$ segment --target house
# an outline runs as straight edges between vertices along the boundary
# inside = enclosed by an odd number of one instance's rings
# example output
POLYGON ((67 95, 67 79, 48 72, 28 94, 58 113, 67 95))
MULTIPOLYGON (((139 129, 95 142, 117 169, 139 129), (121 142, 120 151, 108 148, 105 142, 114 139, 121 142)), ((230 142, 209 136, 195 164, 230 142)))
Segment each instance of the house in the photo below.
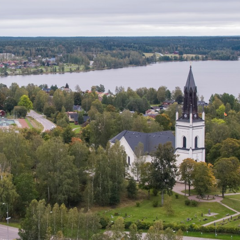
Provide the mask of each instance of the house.
POLYGON ((77 124, 78 126, 78 113, 76 112, 67 112, 68 118, 69 118, 69 122, 74 122, 76 126, 77 124))
POLYGON ((47 93, 50 93, 51 89, 52 88, 44 88, 41 90, 47 93))
POLYGON ((82 111, 82 109, 80 105, 73 105, 73 111, 82 111))
POLYGON ((130 169, 136 157, 135 156, 135 148, 139 145, 137 144, 142 143, 144 147, 144 151, 146 160, 146 162, 151 162, 152 158, 151 159, 151 154, 156 150, 159 144, 164 144, 168 142, 172 143, 173 148, 175 148, 175 137, 171 131, 166 131, 149 133, 145 133, 132 131, 124 130, 116 136, 110 140, 110 143, 113 144, 118 140, 120 143, 125 149, 125 150, 127 157, 127 163, 130 169))
POLYGON ((0 117, 4 117, 6 114, 6 113, 4 110, 0 110, 0 117))

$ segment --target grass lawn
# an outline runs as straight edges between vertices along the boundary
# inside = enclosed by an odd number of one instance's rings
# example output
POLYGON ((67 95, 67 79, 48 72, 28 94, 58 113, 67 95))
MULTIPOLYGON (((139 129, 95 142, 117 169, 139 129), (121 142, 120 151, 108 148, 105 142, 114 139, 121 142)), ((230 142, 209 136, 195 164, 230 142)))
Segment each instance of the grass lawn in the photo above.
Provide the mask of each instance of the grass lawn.
MULTIPOLYGON (((221 189, 216 188, 212 188, 210 192, 209 191, 209 195, 217 195, 221 196, 222 195, 221 190, 221 189)), ((190 189, 190 194, 193 195, 197 195, 197 193, 194 189, 190 189)), ((234 193, 230 190, 227 190, 226 194, 227 193, 234 193)), ((188 194, 188 187, 187 185, 186 193, 188 194)), ((185 193, 185 190, 183 190, 182 193, 185 193)), ((240 201, 240 197, 239 195, 239 199, 240 201)))
POLYGON ((29 128, 33 128, 33 127, 29 120, 28 119, 27 117, 25 120, 29 127, 29 128))
POLYGON ((41 124, 33 118, 31 117, 29 117, 27 118, 30 123, 32 126, 32 127, 36 128, 41 131, 43 130, 43 125, 41 124))
POLYGON ((175 196, 172 196, 172 207, 174 211, 174 216, 168 216, 164 208, 165 207, 159 207, 155 208, 152 206, 153 200, 159 200, 160 204, 160 196, 154 197, 152 195, 151 200, 144 200, 140 202, 140 207, 136 207, 136 203, 132 202, 131 206, 121 207, 122 208, 109 209, 104 211, 100 211, 101 214, 106 216, 113 220, 116 220, 118 216, 114 216, 117 212, 118 215, 123 217, 128 216, 125 220, 126 221, 136 222, 138 220, 142 220, 146 222, 152 222, 157 219, 162 220, 166 223, 170 223, 183 224, 189 225, 194 223, 198 225, 202 225, 215 220, 226 216, 226 214, 231 214, 235 213, 218 203, 206 203, 200 202, 197 207, 190 206, 186 206, 184 202, 186 198, 179 195, 179 199, 176 199, 175 196), (205 217, 204 214, 208 214, 208 209, 215 213, 218 213, 218 215, 210 217, 205 217), (194 220, 188 221, 187 222, 187 218, 190 218, 194 220), (203 221, 204 218, 207 218, 207 220, 203 221), (201 215, 203 214, 203 218, 201 215))
POLYGON ((236 210, 240 212, 240 194, 236 195, 233 195, 225 196, 223 200, 222 199, 222 203, 223 203, 236 210))
MULTIPOLYGON (((13 223, 9 222, 8 226, 18 228, 20 228, 20 224, 18 223, 13 223)), ((7 225, 7 223, 5 222, 0 222, 1 225, 7 225)))
POLYGON ((69 125, 70 125, 72 129, 76 129, 73 131, 76 133, 80 133, 81 126, 79 125, 75 125, 75 123, 69 123, 69 125))
POLYGON ((229 234, 219 233, 218 235, 218 232, 216 237, 215 234, 216 233, 202 233, 202 234, 199 232, 187 232, 189 233, 184 232, 184 236, 188 236, 204 238, 216 239, 231 240, 239 240, 240 238, 240 236, 236 234, 229 234))

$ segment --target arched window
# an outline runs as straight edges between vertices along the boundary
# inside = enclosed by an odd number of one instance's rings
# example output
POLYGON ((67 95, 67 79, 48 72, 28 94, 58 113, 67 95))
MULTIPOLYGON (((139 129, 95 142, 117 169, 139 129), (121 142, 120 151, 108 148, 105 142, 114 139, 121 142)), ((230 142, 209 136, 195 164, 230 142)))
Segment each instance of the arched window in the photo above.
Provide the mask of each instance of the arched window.
POLYGON ((198 137, 196 135, 195 140, 195 148, 198 148, 198 137))
POLYGON ((183 140, 183 148, 186 148, 186 137, 184 135, 183 140))

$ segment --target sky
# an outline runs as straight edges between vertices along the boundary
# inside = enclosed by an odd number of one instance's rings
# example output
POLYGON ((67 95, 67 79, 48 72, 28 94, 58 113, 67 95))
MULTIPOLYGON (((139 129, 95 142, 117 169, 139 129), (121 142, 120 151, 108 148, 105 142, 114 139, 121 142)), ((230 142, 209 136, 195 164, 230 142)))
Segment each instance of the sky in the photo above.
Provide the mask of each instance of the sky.
POLYGON ((0 36, 219 36, 240 35, 240 0, 132 0, 34 0, 14 0, 8 1, 0 0, 0 36))

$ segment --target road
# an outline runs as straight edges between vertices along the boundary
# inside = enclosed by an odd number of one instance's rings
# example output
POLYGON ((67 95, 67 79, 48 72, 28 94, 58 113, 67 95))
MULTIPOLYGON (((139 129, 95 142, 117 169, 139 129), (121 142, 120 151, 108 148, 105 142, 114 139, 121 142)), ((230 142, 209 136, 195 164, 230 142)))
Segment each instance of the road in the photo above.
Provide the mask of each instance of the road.
POLYGON ((33 118, 41 124, 42 124, 44 128, 42 132, 49 130, 50 130, 55 127, 56 127, 55 124, 50 121, 46 119, 44 115, 39 114, 32 110, 30 110, 30 113, 29 111, 28 116, 29 116, 33 118))
POLYGON ((9 240, 7 239, 11 240, 19 238, 18 232, 18 228, 10 227, 4 225, 0 225, 0 240, 9 240))

